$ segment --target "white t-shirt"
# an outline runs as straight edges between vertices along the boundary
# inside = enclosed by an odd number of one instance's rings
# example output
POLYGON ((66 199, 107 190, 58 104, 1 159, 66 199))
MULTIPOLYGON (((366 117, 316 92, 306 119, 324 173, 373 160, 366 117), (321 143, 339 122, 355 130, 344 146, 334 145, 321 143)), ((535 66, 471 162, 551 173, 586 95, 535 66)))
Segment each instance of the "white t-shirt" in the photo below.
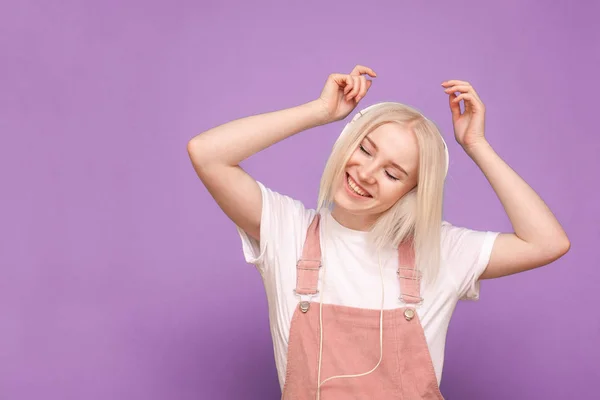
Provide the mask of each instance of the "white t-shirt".
MULTIPOLYGON (((280 387, 284 385, 289 333, 292 317, 300 299, 293 291, 296 284, 296 262, 301 255, 308 228, 316 213, 315 209, 308 209, 299 201, 271 190, 258 181, 263 200, 260 233, 260 243, 237 226, 242 241, 244 257, 247 262, 255 265, 261 274, 267 295, 270 326, 280 387)), ((487 266, 497 232, 476 231, 453 226, 443 221, 441 235, 441 267, 436 286, 421 291, 425 301, 417 308, 439 384, 441 380, 446 335, 451 316, 459 299, 479 299, 479 277, 487 266)), ((377 254, 369 248, 366 232, 348 229, 337 222, 326 209, 321 214, 321 231, 322 267, 320 271, 319 293, 310 300, 319 302, 323 298, 324 303, 379 310, 381 306, 381 281, 377 254), (325 287, 323 287, 323 274, 325 274, 325 287)), ((404 306, 400 299, 400 286, 396 274, 398 263, 397 249, 391 247, 381 254, 384 282, 384 309, 392 309, 404 306)))

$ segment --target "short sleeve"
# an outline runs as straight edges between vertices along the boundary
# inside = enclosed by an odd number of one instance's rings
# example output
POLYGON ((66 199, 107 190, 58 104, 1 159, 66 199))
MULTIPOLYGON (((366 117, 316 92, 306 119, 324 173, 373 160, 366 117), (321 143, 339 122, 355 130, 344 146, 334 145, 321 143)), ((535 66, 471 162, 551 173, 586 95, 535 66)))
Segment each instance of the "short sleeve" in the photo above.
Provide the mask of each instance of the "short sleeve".
POLYGON ((480 283, 479 279, 481 275, 486 269, 490 259, 495 240, 499 232, 473 230, 461 227, 454 226, 444 221, 442 228, 442 257, 449 269, 452 278, 456 284, 458 298, 462 300, 478 300, 480 293, 480 283))
POLYGON ((276 251, 281 251, 286 248, 287 242, 293 242, 299 228, 306 219, 310 213, 300 201, 272 190, 257 181, 261 191, 262 199, 262 205, 260 229, 260 242, 255 239, 237 225, 236 227, 242 242, 242 248, 245 261, 256 266, 260 270, 264 270, 274 263, 277 256, 276 251))

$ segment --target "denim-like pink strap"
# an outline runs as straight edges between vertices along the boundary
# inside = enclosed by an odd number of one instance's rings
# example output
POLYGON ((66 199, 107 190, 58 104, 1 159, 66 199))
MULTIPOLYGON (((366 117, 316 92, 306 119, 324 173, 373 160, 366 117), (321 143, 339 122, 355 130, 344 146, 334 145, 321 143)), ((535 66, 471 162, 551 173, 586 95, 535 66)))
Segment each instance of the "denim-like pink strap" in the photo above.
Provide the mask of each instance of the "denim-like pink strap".
POLYGON ((409 241, 401 244, 398 249, 399 263, 399 267, 397 273, 400 283, 400 287, 401 293, 400 300, 406 303, 416 304, 421 302, 420 287, 421 275, 415 265, 415 255, 413 246, 411 241, 409 241))
MULTIPOLYGON (((320 230, 320 215, 316 214, 308 229, 301 257, 296 266, 297 276, 296 288, 295 290, 297 294, 306 295, 310 295, 318 293, 318 286, 319 272, 321 265, 320 230)), ((400 283, 401 296, 400 300, 406 303, 416 304, 421 302, 420 288, 421 274, 416 268, 415 263, 415 253, 411 242, 405 242, 398 247, 399 267, 397 273, 400 283)))
POLYGON ((318 281, 321 264, 320 231, 319 232, 320 218, 320 214, 317 213, 309 226, 302 252, 302 257, 297 261, 296 270, 297 281, 295 290, 297 294, 316 294, 318 291, 318 281))

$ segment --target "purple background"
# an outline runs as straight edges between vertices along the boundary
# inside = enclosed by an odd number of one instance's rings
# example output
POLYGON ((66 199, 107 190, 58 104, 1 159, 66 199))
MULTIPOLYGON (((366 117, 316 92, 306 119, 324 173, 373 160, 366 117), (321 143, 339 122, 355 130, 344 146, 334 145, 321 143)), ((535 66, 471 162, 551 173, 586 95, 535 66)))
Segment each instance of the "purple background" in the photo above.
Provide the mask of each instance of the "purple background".
MULTIPOLYGON (((526 179, 551 207, 569 234, 573 249, 557 263, 531 272, 484 283, 479 303, 460 303, 450 327, 441 392, 449 399, 543 399, 595 398, 600 377, 600 314, 597 297, 600 278, 597 257, 600 215, 598 113, 599 7, 589 2, 506 1, 502 2, 328 1, 273 2, 259 1, 37 1, 3 2, 0 8, 0 69, 0 185, 0 400, 45 399, 275 399, 280 395, 274 366, 264 290, 258 273, 244 261, 235 226, 225 217, 196 177, 186 153, 187 140, 202 131, 235 118, 289 107, 316 99, 329 72, 348 72, 358 63, 370 66, 380 74, 362 106, 389 99, 413 104, 439 123, 450 146, 451 163, 446 195, 445 219, 475 229, 510 230, 510 223, 488 182, 453 139, 447 100, 439 84, 446 79, 471 81, 488 108, 487 137, 500 155, 526 179)), ((295 136, 245 161, 243 166, 266 185, 315 207, 319 178, 332 145, 342 127, 341 121, 295 136)))

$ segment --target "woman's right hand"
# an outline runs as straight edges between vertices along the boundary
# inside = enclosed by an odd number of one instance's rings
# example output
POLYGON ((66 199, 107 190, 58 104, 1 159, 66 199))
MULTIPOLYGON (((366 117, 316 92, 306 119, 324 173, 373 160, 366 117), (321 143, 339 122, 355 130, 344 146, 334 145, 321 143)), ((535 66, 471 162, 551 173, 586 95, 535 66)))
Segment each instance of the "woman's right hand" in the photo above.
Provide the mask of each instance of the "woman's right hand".
POLYGON ((376 73, 371 69, 365 66, 357 65, 349 75, 343 74, 330 74, 327 80, 319 98, 323 105, 327 113, 330 122, 342 120, 352 112, 360 100, 365 97, 372 84, 372 80, 367 80, 363 73, 371 77, 376 77, 376 73))

